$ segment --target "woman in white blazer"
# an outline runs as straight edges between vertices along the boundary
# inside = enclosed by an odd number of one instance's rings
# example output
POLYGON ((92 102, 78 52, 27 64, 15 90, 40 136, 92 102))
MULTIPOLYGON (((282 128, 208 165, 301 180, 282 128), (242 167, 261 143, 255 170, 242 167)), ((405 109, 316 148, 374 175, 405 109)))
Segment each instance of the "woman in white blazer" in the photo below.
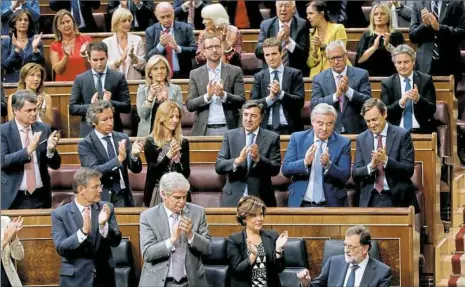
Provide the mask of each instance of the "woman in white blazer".
POLYGON ((23 259, 24 255, 24 250, 22 245, 17 236, 17 232, 22 229, 23 223, 23 219, 20 217, 16 218, 11 221, 9 217, 5 216, 1 216, 1 269, 2 267, 1 285, 2 287, 17 286, 22 286, 22 284, 19 277, 14 264, 11 259, 19 260, 23 259))
POLYGON ((138 129, 137 136, 148 136, 153 129, 153 124, 158 106, 165 101, 168 100, 175 102, 179 105, 182 111, 182 95, 180 86, 172 83, 170 77, 171 71, 169 63, 166 58, 161 55, 154 55, 148 60, 145 71, 146 84, 139 85, 137 93, 137 111, 140 118, 138 129))
POLYGON ((144 69, 145 65, 145 47, 142 37, 129 33, 133 19, 131 12, 127 9, 123 8, 117 8, 112 16, 111 27, 112 32, 116 34, 103 40, 103 42, 108 46, 108 65, 112 70, 120 72, 124 74, 127 80, 142 80, 143 78, 141 73, 144 69))

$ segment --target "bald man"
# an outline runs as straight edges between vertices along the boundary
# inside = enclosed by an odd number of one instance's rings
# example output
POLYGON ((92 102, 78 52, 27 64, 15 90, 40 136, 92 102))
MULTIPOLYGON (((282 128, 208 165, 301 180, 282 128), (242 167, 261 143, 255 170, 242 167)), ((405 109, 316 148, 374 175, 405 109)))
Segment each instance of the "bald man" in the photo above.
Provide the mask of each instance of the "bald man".
POLYGON ((159 22, 151 26, 145 31, 146 37, 147 53, 146 57, 147 61, 154 55, 158 54, 164 56, 170 64, 171 71, 173 72, 172 78, 188 78, 190 70, 192 69, 192 59, 195 55, 197 47, 192 27, 186 23, 174 21, 174 10, 171 4, 167 2, 160 2, 155 9, 155 15, 159 22))

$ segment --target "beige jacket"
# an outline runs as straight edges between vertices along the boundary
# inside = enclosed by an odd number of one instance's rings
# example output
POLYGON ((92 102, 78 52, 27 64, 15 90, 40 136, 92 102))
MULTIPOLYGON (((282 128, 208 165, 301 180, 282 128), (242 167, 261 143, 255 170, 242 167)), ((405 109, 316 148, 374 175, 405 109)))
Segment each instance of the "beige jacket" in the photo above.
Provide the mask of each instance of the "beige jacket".
MULTIPOLYGON (((13 286, 23 286, 21 282, 14 264, 11 258, 16 259, 14 260, 19 260, 23 259, 24 255, 24 250, 22 245, 18 238, 8 244, 4 249, 1 249, 1 256, 2 264, 5 270, 7 276, 12 287, 13 286)), ((1 240, 3 240, 3 236, 7 226, 11 221, 9 217, 5 216, 1 216, 1 240)))

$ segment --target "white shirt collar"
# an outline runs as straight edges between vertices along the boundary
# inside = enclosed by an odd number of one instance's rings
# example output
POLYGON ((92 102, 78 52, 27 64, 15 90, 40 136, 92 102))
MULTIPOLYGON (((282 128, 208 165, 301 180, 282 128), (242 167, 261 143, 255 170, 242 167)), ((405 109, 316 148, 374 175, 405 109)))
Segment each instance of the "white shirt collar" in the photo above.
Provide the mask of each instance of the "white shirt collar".
POLYGON ((215 72, 220 71, 221 73, 222 65, 222 61, 220 61, 218 65, 214 70, 209 67, 211 66, 209 66, 207 62, 207 70, 211 72, 215 72))
POLYGON ((31 128, 33 127, 29 126, 25 126, 20 123, 15 116, 15 121, 18 127, 18 130, 21 131, 26 128, 32 129, 31 128))
MULTIPOLYGON (((292 23, 293 17, 290 18, 292 19, 288 20, 290 21, 286 23, 286 25, 290 28, 292 23)), ((280 30, 282 26, 285 25, 285 23, 283 23, 280 19, 279 21, 279 28, 280 30)))
MULTIPOLYGON (((384 137, 386 138, 387 136, 388 124, 387 120, 385 123, 385 127, 383 129, 380 134, 384 137)), ((375 137, 375 140, 377 135, 373 133, 374 139, 375 137)))
POLYGON ((164 31, 168 29, 170 32, 170 34, 173 30, 174 26, 174 20, 173 23, 169 28, 165 28, 164 26, 160 24, 162 29, 162 31, 164 31))
POLYGON ((338 74, 339 75, 346 76, 347 74, 347 64, 346 66, 342 72, 340 74, 336 72, 333 70, 332 69, 333 78, 336 79, 337 79, 338 74))
MULTIPOLYGON (((99 73, 97 72, 92 68, 91 71, 92 69, 92 74, 95 75, 96 75, 99 73)), ((108 67, 105 67, 105 69, 102 73, 105 75, 106 75, 108 67)))
POLYGON ((284 72, 284 66, 281 62, 281 64, 278 68, 274 69, 269 67, 269 70, 268 68, 270 75, 274 75, 272 73, 276 70, 280 72, 282 75, 284 72))
MULTIPOLYGON (((361 271, 365 270, 369 260, 369 255, 367 255, 365 259, 361 261, 358 265, 360 269, 361 270, 363 270, 361 271)), ((349 266, 349 270, 353 265, 352 262, 349 266)))
POLYGON ((166 207, 165 203, 163 203, 163 206, 167 215, 168 219, 169 220, 172 215, 173 213, 174 215, 174 212, 170 210, 170 209, 166 207))
MULTIPOLYGON (((254 140, 255 139, 256 139, 258 135, 259 129, 260 129, 259 127, 254 131, 250 133, 253 133, 255 136, 254 140)), ((244 129, 246 137, 247 137, 250 132, 248 132, 248 131, 244 129)))
POLYGON ((110 133, 106 135, 103 134, 98 131, 94 128, 96 134, 99 139, 101 140, 105 137, 109 136, 112 137, 112 133, 110 133))
POLYGON ((404 83, 404 79, 408 78, 410 81, 411 86, 413 86, 413 69, 411 73, 408 77, 401 76, 399 73, 399 76, 401 83, 404 83))
MULTIPOLYGON (((82 213, 85 207, 86 206, 84 206, 79 203, 78 202, 76 199, 74 200, 76 205, 78 208, 80 212, 81 213, 82 213)), ((90 206, 89 207, 90 209, 90 206)))
MULTIPOLYGON (((324 140, 320 140, 314 133, 314 143, 316 143, 318 141, 322 141, 324 143, 328 143, 329 138, 323 141, 324 140)), ((330 136, 331 138, 331 135, 330 136)))

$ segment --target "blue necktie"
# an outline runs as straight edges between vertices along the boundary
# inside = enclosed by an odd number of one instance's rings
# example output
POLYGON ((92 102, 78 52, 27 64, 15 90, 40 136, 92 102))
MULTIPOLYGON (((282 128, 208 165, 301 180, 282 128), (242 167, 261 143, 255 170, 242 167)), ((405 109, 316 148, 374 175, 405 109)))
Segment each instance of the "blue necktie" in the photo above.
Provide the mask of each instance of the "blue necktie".
MULTIPOLYGON (((280 102, 279 98, 276 97, 274 102, 272 106, 272 125, 274 130, 279 130, 280 124, 280 102)), ((274 75, 273 81, 278 81, 279 84, 279 81, 280 83, 278 74, 279 72, 280 71, 276 70, 272 72, 274 75)))
MULTIPOLYGON (((403 114, 403 124, 405 129, 410 130, 412 127, 412 118, 413 106, 413 102, 411 99, 407 99, 405 107, 403 114)), ((404 79, 405 83, 405 92, 411 90, 410 79, 408 78, 406 78, 404 79)))
MULTIPOLYGON (((112 191, 113 193, 117 194, 119 193, 121 189, 120 182, 121 177, 120 176, 119 169, 117 169, 113 176, 112 191)), ((111 160, 116 157, 116 155, 114 147, 111 141, 111 136, 109 135, 102 138, 107 142, 107 149, 109 160, 111 160)))
POLYGON ((76 0, 72 0, 71 3, 72 7, 72 11, 73 17, 76 23, 76 24, 78 28, 81 24, 80 14, 79 9, 80 9, 79 4, 80 3, 76 0))
POLYGON ((316 153, 315 156, 313 166, 314 164, 314 170, 312 171, 316 174, 314 174, 313 183, 313 196, 312 200, 317 203, 324 201, 323 180, 323 168, 320 162, 320 157, 323 152, 322 150, 322 146, 323 142, 322 141, 318 141, 318 148, 316 153))
POLYGON ((356 269, 360 268, 359 267, 358 265, 352 265, 350 274, 347 282, 346 287, 355 287, 355 273, 356 269))
MULTIPOLYGON (((247 136, 247 147, 249 147, 254 144, 253 143, 255 135, 254 133, 249 133, 247 136)), ((252 164, 252 160, 250 152, 247 156, 247 166, 249 172, 252 164)))

